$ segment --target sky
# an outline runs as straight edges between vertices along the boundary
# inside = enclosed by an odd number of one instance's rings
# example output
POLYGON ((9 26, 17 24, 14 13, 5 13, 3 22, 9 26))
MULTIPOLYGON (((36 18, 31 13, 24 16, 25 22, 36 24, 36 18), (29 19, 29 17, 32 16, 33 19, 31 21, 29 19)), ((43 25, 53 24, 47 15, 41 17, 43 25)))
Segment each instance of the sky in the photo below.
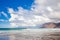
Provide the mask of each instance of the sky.
POLYGON ((41 26, 41 24, 49 22, 60 22, 60 0, 0 0, 0 28, 40 28, 41 26))
POLYGON ((28 1, 24 0, 17 0, 19 1, 15 0, 0 0, 0 12, 5 12, 5 13, 8 17, 8 19, 3 16, 5 15, 1 14, 1 18, 0 19, 8 20, 11 16, 10 15, 8 12, 8 9, 6 8, 13 8, 15 10, 19 10, 16 8, 20 6, 23 7, 25 9, 31 9, 28 7, 30 7, 33 1, 34 0, 26 0, 28 1), (29 3, 28 4, 28 2, 29 2, 29 3))

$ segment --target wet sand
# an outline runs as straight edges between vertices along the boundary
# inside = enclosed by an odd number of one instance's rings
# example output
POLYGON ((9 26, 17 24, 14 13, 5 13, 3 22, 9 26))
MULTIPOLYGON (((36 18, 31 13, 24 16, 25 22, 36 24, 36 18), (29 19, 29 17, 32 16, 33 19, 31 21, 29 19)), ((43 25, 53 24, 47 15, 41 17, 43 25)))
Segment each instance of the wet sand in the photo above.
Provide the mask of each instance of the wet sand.
POLYGON ((22 31, 17 30, 13 31, 15 30, 11 31, 5 31, 4 33, 4 31, 0 33, 0 39, 4 39, 5 37, 8 38, 4 40, 60 40, 60 30, 53 29, 55 30, 51 29, 50 30, 46 29, 42 29, 44 30, 38 29, 26 29, 24 30, 20 30, 22 31))

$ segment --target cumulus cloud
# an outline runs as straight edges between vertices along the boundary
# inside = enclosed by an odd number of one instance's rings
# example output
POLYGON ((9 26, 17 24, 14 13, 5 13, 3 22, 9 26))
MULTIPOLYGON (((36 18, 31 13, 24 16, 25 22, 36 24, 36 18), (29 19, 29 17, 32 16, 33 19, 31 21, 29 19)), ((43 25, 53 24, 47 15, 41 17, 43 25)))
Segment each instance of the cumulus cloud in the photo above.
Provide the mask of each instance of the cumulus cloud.
POLYGON ((46 17, 50 18, 50 19, 55 21, 53 22, 55 22, 57 18, 59 22, 60 20, 60 15, 59 17, 60 13, 60 9, 59 4, 60 6, 60 0, 35 0, 34 4, 33 2, 34 5, 32 5, 32 10, 36 12, 35 13, 39 14, 40 13, 46 17))
POLYGON ((47 22, 55 22, 57 18, 59 22, 60 20, 59 21, 60 17, 59 14, 60 16, 60 12, 58 11, 60 11, 59 7, 60 9, 59 5, 60 6, 59 2, 60 2, 59 0, 35 0, 31 7, 31 10, 28 10, 21 7, 17 7, 18 9, 18 11, 14 11, 13 8, 8 8, 9 13, 11 14, 11 18, 9 20, 11 26, 14 27, 21 27, 19 26, 23 27, 22 26, 26 27, 27 25, 27 27, 32 26, 33 27, 34 26, 38 26, 36 25, 41 24, 47 22))
POLYGON ((18 11, 14 11, 13 8, 8 9, 9 11, 9 13, 11 13, 11 18, 9 20, 11 23, 10 22, 11 26, 15 27, 24 26, 37 26, 37 24, 40 24, 48 21, 49 23, 51 20, 49 18, 38 15, 34 14, 36 13, 31 10, 27 10, 22 8, 23 7, 18 7, 19 10, 18 11), (11 10, 12 10, 13 11, 11 11, 11 10))

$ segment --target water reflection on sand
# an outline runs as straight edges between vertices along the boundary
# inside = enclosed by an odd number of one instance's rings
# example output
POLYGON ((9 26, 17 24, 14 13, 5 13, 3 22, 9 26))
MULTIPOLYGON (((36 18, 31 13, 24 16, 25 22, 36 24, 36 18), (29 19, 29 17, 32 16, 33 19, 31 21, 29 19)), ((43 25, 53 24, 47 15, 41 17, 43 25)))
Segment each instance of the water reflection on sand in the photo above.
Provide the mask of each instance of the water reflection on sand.
POLYGON ((13 30, 9 31, 4 31, 0 33, 0 40, 59 40, 60 38, 60 30, 58 29, 24 29, 26 30, 20 30, 22 31, 18 30, 13 31, 15 30, 11 31, 13 30))

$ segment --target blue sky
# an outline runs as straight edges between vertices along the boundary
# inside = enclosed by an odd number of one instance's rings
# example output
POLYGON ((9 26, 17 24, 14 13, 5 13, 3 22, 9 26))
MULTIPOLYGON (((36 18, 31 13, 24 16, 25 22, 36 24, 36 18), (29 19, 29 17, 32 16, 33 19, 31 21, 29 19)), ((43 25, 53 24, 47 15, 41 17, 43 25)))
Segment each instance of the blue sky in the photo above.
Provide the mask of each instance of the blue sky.
MULTIPOLYGON (((30 10, 30 8, 32 4, 34 1, 35 0, 0 0, 0 20, 2 19, 3 20, 9 20, 11 17, 10 13, 8 13, 8 9, 6 8, 13 8, 15 10, 19 10, 16 8, 20 6, 23 7, 25 9, 30 10), (5 17, 1 12, 4 12, 7 16, 8 18, 5 17)), ((6 25, 9 25, 9 22, 2 22, 0 21, 0 27, 9 27, 6 25)))
POLYGON ((0 28, 12 28, 19 27, 19 28, 23 27, 26 28, 24 27, 29 28, 40 28, 41 26, 41 24, 48 22, 59 22, 60 20, 59 21, 60 17, 60 1, 58 0, 52 0, 54 1, 50 0, 0 0, 0 28))
MULTIPOLYGON (((19 10, 16 8, 20 6, 23 7, 24 9, 28 9, 29 11, 31 4, 32 6, 32 4, 34 0, 26 0, 28 1, 24 0, 0 0, 0 12, 4 11, 8 16, 10 18, 11 17, 9 13, 8 12, 7 8, 13 8, 15 10, 19 10), (26 5, 26 6, 25 7, 25 5, 26 5)), ((0 19, 7 20, 7 18, 5 18, 3 14, 1 14, 0 19)))

